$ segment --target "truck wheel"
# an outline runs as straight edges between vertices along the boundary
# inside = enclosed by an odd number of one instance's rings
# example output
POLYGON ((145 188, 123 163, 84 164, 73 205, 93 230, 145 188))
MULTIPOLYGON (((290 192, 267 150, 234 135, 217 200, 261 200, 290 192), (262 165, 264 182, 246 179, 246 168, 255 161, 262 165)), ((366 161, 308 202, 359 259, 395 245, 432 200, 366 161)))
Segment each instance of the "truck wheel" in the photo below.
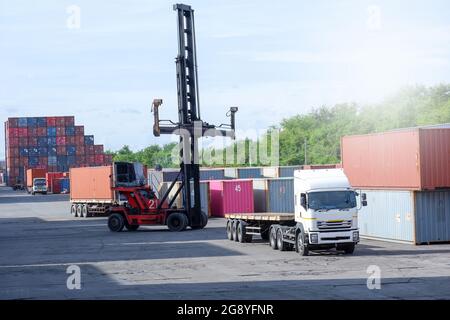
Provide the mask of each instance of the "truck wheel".
POLYGON ((119 232, 123 230, 125 224, 124 219, 122 215, 117 213, 115 213, 108 217, 108 226, 111 231, 115 232, 119 232))
POLYGON ((296 251, 302 256, 308 256, 309 254, 309 250, 306 244, 305 243, 303 235, 300 231, 296 236, 296 251))
POLYGON ((82 204, 78 204, 77 207, 77 216, 79 217, 83 217, 82 204))
POLYGON ((247 223, 246 223, 243 221, 239 221, 238 228, 237 226, 237 231, 238 241, 242 243, 251 242, 252 240, 252 235, 250 235, 246 234, 246 229, 247 223))
POLYGON ((271 227, 270 229, 269 236, 270 245, 275 251, 277 248, 277 242, 276 229, 275 227, 271 227))
POLYGON ((139 227, 139 225, 132 225, 126 224, 125 226, 128 231, 136 231, 139 227))
POLYGON ((71 214, 73 217, 77 217, 78 216, 77 213, 77 207, 76 209, 77 205, 76 204, 72 204, 71 207, 71 214))
POLYGON ((208 221, 208 217, 206 213, 202 211, 201 212, 201 224, 200 226, 196 226, 192 227, 191 228, 195 230, 200 229, 202 229, 207 225, 208 221))
POLYGON ((280 251, 286 251, 287 249, 287 243, 283 241, 282 236, 282 229, 280 228, 279 227, 276 234, 277 246, 280 251))
POLYGON ((227 220, 226 230, 227 234, 227 238, 231 241, 233 240, 232 229, 232 220, 228 219, 227 220))
POLYGON ((269 240, 269 229, 266 230, 260 234, 262 239, 266 241, 269 240))
POLYGON ((353 254, 355 249, 355 244, 346 244, 348 245, 337 246, 337 250, 343 250, 345 254, 353 254))
POLYGON ((170 214, 168 218, 167 219, 167 225, 170 231, 175 232, 179 232, 183 230, 187 227, 187 220, 188 220, 185 214, 179 212, 175 212, 175 213, 170 214))
POLYGON ((238 240, 238 235, 237 231, 239 222, 238 220, 233 220, 232 227, 233 240, 237 242, 238 240))
POLYGON ((88 212, 88 206, 86 204, 82 204, 84 205, 81 205, 81 208, 82 216, 86 218, 90 216, 88 212))

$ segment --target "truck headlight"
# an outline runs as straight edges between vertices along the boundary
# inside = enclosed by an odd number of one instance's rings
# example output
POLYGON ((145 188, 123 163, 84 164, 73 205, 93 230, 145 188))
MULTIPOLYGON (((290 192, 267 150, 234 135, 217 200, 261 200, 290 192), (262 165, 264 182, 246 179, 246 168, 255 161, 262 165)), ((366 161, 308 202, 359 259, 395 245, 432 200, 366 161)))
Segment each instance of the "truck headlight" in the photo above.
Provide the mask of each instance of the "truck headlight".
POLYGON ((312 233, 314 234, 310 234, 310 242, 313 244, 317 244, 318 242, 318 234, 312 233))
POLYGON ((359 241, 359 233, 358 231, 354 231, 353 234, 353 240, 354 242, 359 241))

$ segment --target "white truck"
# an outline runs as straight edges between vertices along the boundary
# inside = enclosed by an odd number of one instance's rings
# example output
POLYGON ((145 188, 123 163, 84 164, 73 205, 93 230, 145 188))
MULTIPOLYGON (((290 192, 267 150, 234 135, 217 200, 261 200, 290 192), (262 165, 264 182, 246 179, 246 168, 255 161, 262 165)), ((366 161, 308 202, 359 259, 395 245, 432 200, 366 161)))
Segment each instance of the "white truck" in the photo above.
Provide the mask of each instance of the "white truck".
POLYGON ((228 239, 241 242, 251 242, 254 235, 260 235, 264 240, 268 240, 272 248, 284 251, 293 249, 303 256, 307 256, 310 250, 328 250, 334 248, 347 254, 352 254, 359 240, 358 217, 358 210, 367 203, 365 194, 359 194, 350 186, 349 182, 342 169, 329 169, 325 170, 296 170, 294 174, 294 213, 263 213, 241 214, 227 214, 227 235, 228 239))

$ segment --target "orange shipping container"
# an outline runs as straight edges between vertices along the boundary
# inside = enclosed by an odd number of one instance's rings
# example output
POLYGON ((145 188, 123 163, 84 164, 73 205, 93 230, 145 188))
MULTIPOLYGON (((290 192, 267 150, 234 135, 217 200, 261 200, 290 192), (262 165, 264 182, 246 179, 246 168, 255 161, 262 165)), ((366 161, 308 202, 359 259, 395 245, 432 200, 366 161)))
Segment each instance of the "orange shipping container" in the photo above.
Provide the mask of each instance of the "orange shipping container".
POLYGON ((71 201, 103 202, 112 202, 114 199, 114 193, 112 189, 113 185, 112 178, 113 171, 111 166, 104 166, 102 167, 96 167, 74 168, 70 168, 70 197, 71 201))
POLYGON ((431 190, 439 188, 450 188, 450 128, 413 128, 376 134, 342 137, 342 161, 343 167, 353 187, 383 189, 431 190))

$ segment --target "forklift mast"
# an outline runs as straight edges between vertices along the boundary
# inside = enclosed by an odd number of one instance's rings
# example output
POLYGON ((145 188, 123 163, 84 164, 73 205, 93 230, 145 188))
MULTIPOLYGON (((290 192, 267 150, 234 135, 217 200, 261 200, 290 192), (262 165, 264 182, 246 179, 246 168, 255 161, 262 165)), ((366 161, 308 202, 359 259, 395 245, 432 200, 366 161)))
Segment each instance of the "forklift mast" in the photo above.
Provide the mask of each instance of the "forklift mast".
MULTIPOLYGON (((230 107, 231 125, 223 124, 217 127, 202 121, 200 115, 200 109, 198 89, 198 81, 194 16, 194 11, 190 6, 182 4, 175 4, 173 8, 177 13, 178 25, 178 54, 176 58, 177 91, 178 105, 178 123, 167 120, 159 120, 159 108, 162 103, 162 99, 154 99, 152 109, 155 120, 153 131, 155 136, 162 134, 179 134, 182 147, 180 154, 182 160, 180 164, 180 171, 177 177, 172 183, 161 200, 164 203, 179 177, 182 183, 174 195, 174 200, 183 189, 183 205, 193 227, 201 226, 200 180, 198 142, 199 137, 198 130, 203 136, 206 132, 210 136, 230 136, 234 139, 234 130, 236 107, 230 107)), ((172 207, 173 201, 168 206, 172 207)))

